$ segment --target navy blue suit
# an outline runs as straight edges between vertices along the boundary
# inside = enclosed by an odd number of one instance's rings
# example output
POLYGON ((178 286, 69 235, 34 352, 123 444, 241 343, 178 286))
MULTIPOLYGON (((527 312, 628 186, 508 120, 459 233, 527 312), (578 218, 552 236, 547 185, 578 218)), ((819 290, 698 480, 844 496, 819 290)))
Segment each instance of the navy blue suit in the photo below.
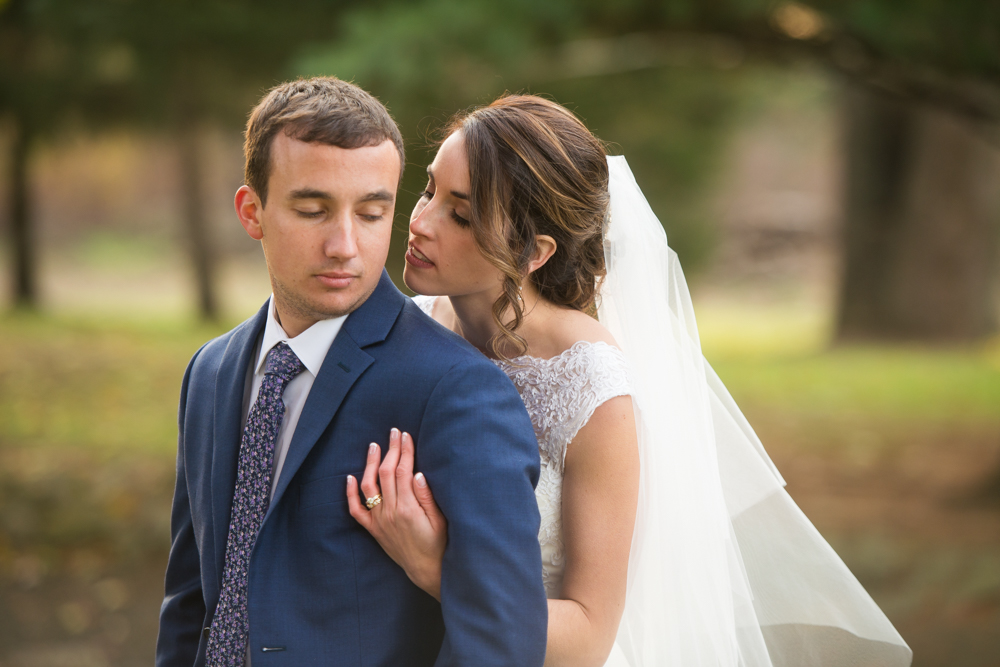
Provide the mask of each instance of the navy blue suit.
MULTIPOLYGON (((248 591, 252 667, 276 665, 423 666, 541 666, 545 653, 547 613, 537 538, 539 516, 533 491, 539 468, 537 445, 529 418, 512 383, 495 365, 458 337, 432 321, 394 287, 384 272, 374 293, 346 321, 334 341, 308 396, 251 558, 248 591), (417 588, 348 512, 345 491, 347 474, 361 478, 370 441, 386 443, 391 426, 412 433, 416 443, 417 468, 424 472, 449 523, 449 540, 443 563, 441 604, 417 588)), ((266 304, 254 317, 199 349, 187 368, 180 397, 177 478, 172 514, 172 540, 155 662, 160 667, 204 665, 206 636, 219 596, 241 436, 242 409, 248 368, 267 316, 266 304)))

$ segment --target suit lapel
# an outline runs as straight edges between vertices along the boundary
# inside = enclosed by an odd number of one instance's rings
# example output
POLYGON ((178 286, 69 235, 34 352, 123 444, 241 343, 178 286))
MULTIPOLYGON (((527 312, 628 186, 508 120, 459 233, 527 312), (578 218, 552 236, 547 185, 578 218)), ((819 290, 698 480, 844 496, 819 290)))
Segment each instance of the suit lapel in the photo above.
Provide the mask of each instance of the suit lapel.
POLYGON ((304 406, 294 433, 264 522, 281 499, 294 476, 340 407, 351 387, 376 359, 361 349, 385 340, 405 302, 406 297, 395 288, 384 269, 379 283, 369 298, 356 310, 349 315, 326 356, 304 406))
POLYGON ((232 506, 241 440, 242 413, 247 373, 258 338, 263 329, 268 310, 268 302, 263 306, 255 316, 235 329, 225 350, 216 380, 212 463, 212 485, 211 489, 214 544, 217 567, 217 577, 221 578, 232 506))

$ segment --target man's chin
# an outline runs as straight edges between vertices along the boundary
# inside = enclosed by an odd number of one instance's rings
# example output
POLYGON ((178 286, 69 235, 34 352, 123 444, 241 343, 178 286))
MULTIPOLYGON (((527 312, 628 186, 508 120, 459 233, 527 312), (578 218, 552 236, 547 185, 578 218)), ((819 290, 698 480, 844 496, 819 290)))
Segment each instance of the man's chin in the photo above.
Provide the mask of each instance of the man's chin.
POLYGON ((314 304, 314 313, 317 319, 331 319, 344 316, 349 314, 361 306, 371 293, 360 296, 354 295, 347 298, 330 300, 330 299, 320 301, 314 304))
POLYGON ((330 319, 347 315, 361 306, 371 295, 377 286, 377 281, 375 284, 362 286, 356 284, 355 288, 348 291, 341 291, 327 292, 315 300, 315 312, 324 314, 324 319, 330 319))

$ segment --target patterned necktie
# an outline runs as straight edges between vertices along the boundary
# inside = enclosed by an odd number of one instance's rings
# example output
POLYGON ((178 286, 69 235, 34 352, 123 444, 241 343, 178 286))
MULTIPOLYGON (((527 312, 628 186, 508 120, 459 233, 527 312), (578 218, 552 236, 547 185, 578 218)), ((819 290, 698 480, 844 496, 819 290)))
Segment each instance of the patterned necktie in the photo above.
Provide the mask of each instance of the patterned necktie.
POLYGON ((287 344, 283 342, 273 347, 267 354, 265 374, 255 402, 249 412, 240 447, 238 469, 225 556, 222 588, 211 626, 207 647, 207 664, 211 667, 235 667, 244 665, 249 628, 247 601, 248 571, 251 552, 270 502, 274 448, 285 411, 282 395, 287 384, 304 370, 304 366, 287 344))

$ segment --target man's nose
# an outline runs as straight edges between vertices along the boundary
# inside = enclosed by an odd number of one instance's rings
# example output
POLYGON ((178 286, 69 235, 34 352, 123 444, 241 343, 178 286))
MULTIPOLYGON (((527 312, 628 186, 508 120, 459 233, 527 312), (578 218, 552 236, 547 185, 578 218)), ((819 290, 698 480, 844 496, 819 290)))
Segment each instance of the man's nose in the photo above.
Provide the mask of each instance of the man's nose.
POLYGON ((351 214, 343 215, 331 225, 324 244, 324 251, 327 257, 344 260, 353 258, 358 255, 358 248, 356 240, 356 225, 351 214))

